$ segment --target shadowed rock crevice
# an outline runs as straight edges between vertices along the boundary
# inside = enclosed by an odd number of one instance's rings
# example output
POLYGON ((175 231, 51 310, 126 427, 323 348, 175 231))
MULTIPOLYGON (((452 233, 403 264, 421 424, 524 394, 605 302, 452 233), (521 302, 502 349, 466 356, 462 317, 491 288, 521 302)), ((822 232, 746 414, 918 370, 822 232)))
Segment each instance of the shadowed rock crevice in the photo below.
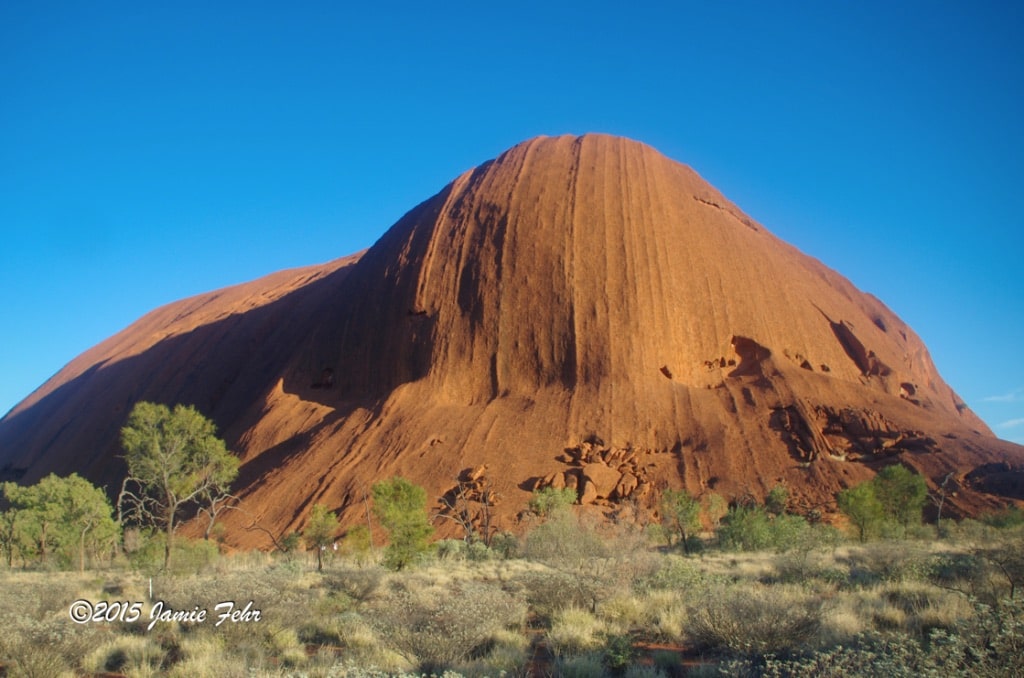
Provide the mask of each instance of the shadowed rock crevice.
POLYGON ((889 376, 892 372, 891 368, 880 360, 872 350, 867 349, 854 333, 852 328, 845 320, 837 323, 829 319, 830 326, 836 338, 839 342, 847 356, 853 361, 863 376, 889 376))
POLYGON ((733 336, 730 342, 739 359, 739 363, 735 369, 729 373, 729 377, 752 376, 764 376, 763 363, 771 357, 772 353, 768 348, 747 337, 733 336))

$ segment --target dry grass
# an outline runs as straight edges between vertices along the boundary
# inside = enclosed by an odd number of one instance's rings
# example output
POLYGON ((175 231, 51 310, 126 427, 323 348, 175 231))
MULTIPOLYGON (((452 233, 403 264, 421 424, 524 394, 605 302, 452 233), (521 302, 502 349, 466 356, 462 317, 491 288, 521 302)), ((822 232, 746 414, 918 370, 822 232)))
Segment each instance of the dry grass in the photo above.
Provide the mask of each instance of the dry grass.
MULTIPOLYGON (((980 590, 997 602, 1007 599, 1007 586, 981 555, 1017 542, 993 542, 989 531, 983 544, 880 542, 792 554, 709 552, 694 558, 633 546, 633 555, 603 552, 589 568, 523 560, 438 560, 401 574, 336 558, 322 575, 303 562, 249 554, 220 560, 205 574, 148 577, 126 570, 81 573, 0 572, 0 663, 8 676, 66 676, 116 672, 129 676, 357 676, 452 670, 467 676, 525 676, 538 668, 530 663, 538 656, 546 670, 576 675, 600 675, 614 638, 675 647, 675 652, 711 650, 724 658, 774 653, 831 652, 873 634, 888 634, 927 646, 926 639, 935 631, 961 635, 979 614, 967 595, 980 590), (259 624, 166 623, 147 631, 150 585, 155 598, 176 609, 211 608, 220 601, 253 602, 264 616, 259 624), (67 615, 71 601, 146 601, 141 622, 73 624, 67 615)), ((655 675, 649 661, 630 667, 630 675, 655 675)))
POLYGON ((606 627, 602 620, 589 611, 574 607, 570 607, 557 612, 552 621, 550 629, 546 635, 551 648, 557 655, 577 655, 596 648, 601 645, 602 640, 601 635, 607 631, 606 627))

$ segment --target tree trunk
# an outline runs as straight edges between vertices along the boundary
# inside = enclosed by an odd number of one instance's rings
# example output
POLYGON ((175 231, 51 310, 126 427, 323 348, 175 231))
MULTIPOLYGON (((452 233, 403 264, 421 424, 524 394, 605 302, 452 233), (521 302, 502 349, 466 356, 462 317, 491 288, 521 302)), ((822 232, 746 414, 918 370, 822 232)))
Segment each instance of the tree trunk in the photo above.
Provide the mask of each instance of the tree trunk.
POLYGON ((168 509, 166 520, 166 533, 165 540, 163 569, 165 572, 169 571, 169 566, 174 528, 174 515, 175 511, 173 507, 168 509))
POLYGON ((40 562, 45 564, 47 560, 47 524, 45 521, 41 523, 40 540, 39 544, 40 548, 40 562))

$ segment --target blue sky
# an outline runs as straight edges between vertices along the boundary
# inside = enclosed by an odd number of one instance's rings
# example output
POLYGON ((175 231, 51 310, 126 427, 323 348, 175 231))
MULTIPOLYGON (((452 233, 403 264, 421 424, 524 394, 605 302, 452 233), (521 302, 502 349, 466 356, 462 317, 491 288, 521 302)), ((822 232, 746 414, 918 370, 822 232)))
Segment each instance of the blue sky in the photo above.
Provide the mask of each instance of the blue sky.
POLYGON ((353 8, 342 2, 266 3, 29 2, 6 0, 0 7, 0 413, 7 411, 71 359, 159 305, 286 268, 326 261, 369 246, 401 215, 461 172, 534 135, 598 131, 639 139, 691 166, 760 223, 883 300, 924 338, 943 376, 1000 436, 1024 443, 1024 234, 1024 6, 1019 3, 871 2, 699 2, 633 9, 619 3, 381 3, 353 8))

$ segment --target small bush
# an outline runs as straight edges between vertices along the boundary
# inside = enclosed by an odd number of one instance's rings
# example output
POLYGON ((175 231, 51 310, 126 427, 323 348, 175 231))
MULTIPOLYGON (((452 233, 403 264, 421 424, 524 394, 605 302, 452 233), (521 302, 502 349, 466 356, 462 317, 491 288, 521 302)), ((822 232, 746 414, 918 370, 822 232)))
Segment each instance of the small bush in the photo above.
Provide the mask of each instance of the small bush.
POLYGON ((770 515, 763 507, 736 506, 730 509, 718 531, 719 542, 724 549, 746 551, 772 550, 783 552, 799 548, 806 549, 813 533, 811 527, 803 517, 789 514, 770 515))
POLYGON ((525 589, 527 603, 541 621, 551 620, 558 611, 573 607, 585 609, 594 609, 596 602, 602 595, 600 584, 583 576, 556 570, 548 570, 528 574, 523 577, 522 582, 525 589))
POLYGON ((330 590, 341 592, 358 602, 365 602, 371 598, 378 589, 382 581, 383 573, 379 568, 343 568, 334 569, 324 580, 330 590))
POLYGON ((901 678, 960 676, 975 676, 989 678, 1020 676, 1020 657, 1024 649, 1024 607, 1018 600, 1011 610, 996 611, 984 605, 978 605, 973 615, 959 623, 953 631, 935 630, 923 641, 900 633, 871 633, 862 635, 849 645, 840 645, 793 657, 765 657, 736 660, 722 665, 721 670, 725 675, 806 678, 844 678, 848 676, 883 676, 901 678))
POLYGON ((636 655, 631 638, 627 635, 617 634, 607 635, 605 639, 603 654, 603 660, 606 667, 612 672, 617 674, 623 672, 630 664, 636 655))
POLYGON ((565 569, 579 569, 590 559, 606 557, 607 553, 606 541, 593 529, 581 523, 572 512, 565 511, 556 514, 545 523, 533 529, 527 536, 524 550, 526 558, 542 562, 565 569))
POLYGON ((981 517, 981 521, 988 526, 1000 529, 1012 528, 1024 525, 1024 511, 1016 506, 1011 506, 1001 511, 985 515, 981 517))
MULTIPOLYGON (((204 540, 192 540, 179 536, 173 540, 170 564, 170 574, 180 575, 195 574, 210 570, 219 558, 219 550, 216 543, 204 540)), ((155 532, 150 534, 136 551, 130 554, 129 560, 133 568, 148 576, 164 573, 164 543, 166 538, 163 533, 155 532)))
POLYGON ((149 636, 123 636, 98 647, 83 660, 83 667, 96 673, 105 672, 128 673, 160 668, 165 656, 165 650, 149 636))
POLYGON ((436 589, 414 593, 404 589, 394 591, 367 611, 368 619, 384 642, 423 670, 429 671, 449 667, 486 650, 486 644, 503 629, 521 627, 525 621, 526 609, 523 604, 497 587, 477 582, 458 582, 449 589, 436 589))
POLYGON ((569 508, 577 499, 577 492, 570 488, 559 488, 549 487, 534 491, 528 505, 531 511, 543 518, 550 517, 569 508))
POLYGON ((706 578, 692 561, 675 555, 669 555, 661 560, 658 567, 651 574, 638 580, 635 585, 636 591, 661 590, 675 590, 693 587, 704 584, 706 578))
POLYGON ((490 547, 493 552, 502 559, 509 559, 515 557, 519 550, 519 540, 515 535, 509 532, 502 532, 492 536, 490 547))
POLYGON ((529 641, 524 634, 514 631, 500 631, 494 635, 491 646, 484 656, 477 661, 465 667, 460 667, 466 675, 477 675, 488 676, 505 674, 514 676, 519 675, 527 675, 527 667, 531 658, 529 641))
POLYGON ((434 545, 434 549, 436 557, 441 560, 460 560, 465 558, 466 550, 466 544, 463 540, 449 539, 437 541, 434 545))
POLYGON ((817 639, 821 626, 823 615, 821 601, 791 587, 780 585, 769 587, 757 586, 716 587, 709 590, 688 608, 689 622, 688 632, 694 643, 703 648, 745 654, 785 653, 806 646, 817 639))
POLYGON ((598 653, 593 652, 584 654, 558 658, 555 664, 556 675, 566 678, 603 678, 607 675, 602 656, 598 653))

